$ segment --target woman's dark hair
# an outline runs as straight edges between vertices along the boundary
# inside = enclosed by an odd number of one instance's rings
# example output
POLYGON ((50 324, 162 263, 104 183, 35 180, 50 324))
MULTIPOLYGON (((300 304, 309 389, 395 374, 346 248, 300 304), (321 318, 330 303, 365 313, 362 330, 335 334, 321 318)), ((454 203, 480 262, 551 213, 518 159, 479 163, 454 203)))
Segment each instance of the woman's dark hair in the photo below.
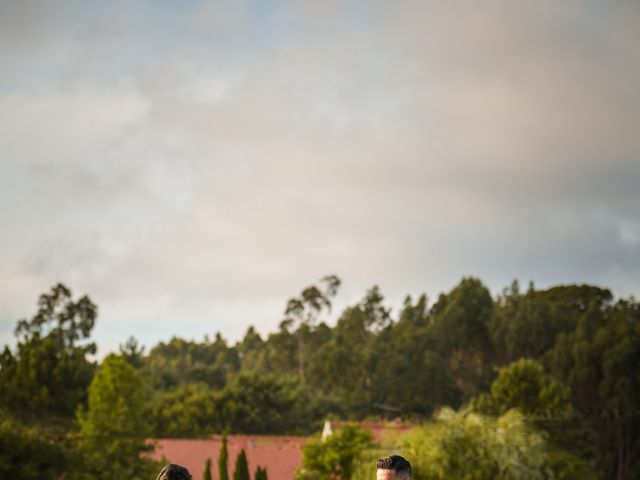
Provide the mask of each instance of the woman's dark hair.
POLYGON ((179 465, 173 464, 168 464, 161 470, 157 477, 157 480, 192 480, 192 476, 186 468, 179 465))

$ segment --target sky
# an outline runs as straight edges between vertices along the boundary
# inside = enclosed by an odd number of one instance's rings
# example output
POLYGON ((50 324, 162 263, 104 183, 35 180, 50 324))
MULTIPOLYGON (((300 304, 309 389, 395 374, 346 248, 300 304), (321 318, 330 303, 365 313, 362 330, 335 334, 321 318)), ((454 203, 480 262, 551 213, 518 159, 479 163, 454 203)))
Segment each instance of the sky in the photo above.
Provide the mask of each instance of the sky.
POLYGON ((376 283, 396 313, 405 295, 426 292, 432 300, 468 275, 480 277, 495 295, 515 279, 541 287, 565 283, 589 283, 611 288, 617 296, 640 295, 640 3, 635 1, 344 1, 324 0, 184 1, 0 1, 0 344, 13 345, 15 321, 34 315, 38 296, 62 281, 78 296, 88 294, 100 309, 94 337, 103 356, 133 335, 149 347, 174 335, 198 340, 219 330, 231 343, 241 338, 250 324, 264 334, 277 330, 287 299, 329 273, 344 280, 329 322, 376 283))

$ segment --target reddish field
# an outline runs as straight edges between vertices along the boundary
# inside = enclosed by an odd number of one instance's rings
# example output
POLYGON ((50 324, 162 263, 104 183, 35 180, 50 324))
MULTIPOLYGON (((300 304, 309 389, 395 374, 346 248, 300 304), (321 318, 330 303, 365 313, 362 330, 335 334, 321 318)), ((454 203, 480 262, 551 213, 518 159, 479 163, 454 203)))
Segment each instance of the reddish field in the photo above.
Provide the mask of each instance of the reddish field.
MULTIPOLYGON (((292 480, 296 469, 302 465, 302 446, 307 442, 307 437, 283 436, 233 435, 228 437, 228 445, 229 457, 228 468, 230 477, 232 476, 235 460, 241 449, 245 450, 249 464, 249 468, 252 478, 257 466, 266 467, 269 480, 292 480)), ((157 448, 150 456, 157 460, 166 459, 167 463, 175 463, 186 467, 191 473, 194 480, 202 480, 206 459, 211 457, 212 463, 212 474, 213 480, 218 480, 217 459, 221 445, 221 436, 215 436, 210 439, 199 440, 181 439, 157 439, 157 448)))

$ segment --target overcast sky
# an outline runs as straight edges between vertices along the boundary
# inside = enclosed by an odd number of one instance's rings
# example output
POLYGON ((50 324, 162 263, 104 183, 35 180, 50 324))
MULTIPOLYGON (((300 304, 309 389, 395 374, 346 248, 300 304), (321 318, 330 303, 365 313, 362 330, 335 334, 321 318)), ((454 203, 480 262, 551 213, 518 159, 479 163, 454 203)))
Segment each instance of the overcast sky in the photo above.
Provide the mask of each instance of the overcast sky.
POLYGON ((496 293, 516 278, 543 287, 559 283, 584 282, 610 287, 618 296, 640 295, 640 2, 593 1, 280 1, 30 1, 0 2, 0 344, 12 343, 15 320, 33 315, 37 296, 61 280, 78 295, 88 293, 101 309, 94 336, 104 354, 133 334, 147 346, 175 335, 197 339, 217 331, 235 342, 251 323, 264 333, 276 330, 287 299, 326 274, 336 274, 344 280, 336 308, 359 300, 367 288, 377 283, 396 312, 404 294, 426 291, 432 299, 467 275, 478 276, 496 293))

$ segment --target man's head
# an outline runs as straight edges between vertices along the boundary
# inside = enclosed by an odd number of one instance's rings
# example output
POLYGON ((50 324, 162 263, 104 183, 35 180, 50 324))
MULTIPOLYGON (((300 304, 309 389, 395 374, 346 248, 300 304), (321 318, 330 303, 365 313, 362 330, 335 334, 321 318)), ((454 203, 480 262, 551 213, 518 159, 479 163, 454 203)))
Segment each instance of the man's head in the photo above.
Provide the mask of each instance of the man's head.
POLYGON ((391 455, 391 456, 379 459, 377 463, 377 480, 410 480, 411 476, 411 464, 405 459, 398 455, 391 455))

